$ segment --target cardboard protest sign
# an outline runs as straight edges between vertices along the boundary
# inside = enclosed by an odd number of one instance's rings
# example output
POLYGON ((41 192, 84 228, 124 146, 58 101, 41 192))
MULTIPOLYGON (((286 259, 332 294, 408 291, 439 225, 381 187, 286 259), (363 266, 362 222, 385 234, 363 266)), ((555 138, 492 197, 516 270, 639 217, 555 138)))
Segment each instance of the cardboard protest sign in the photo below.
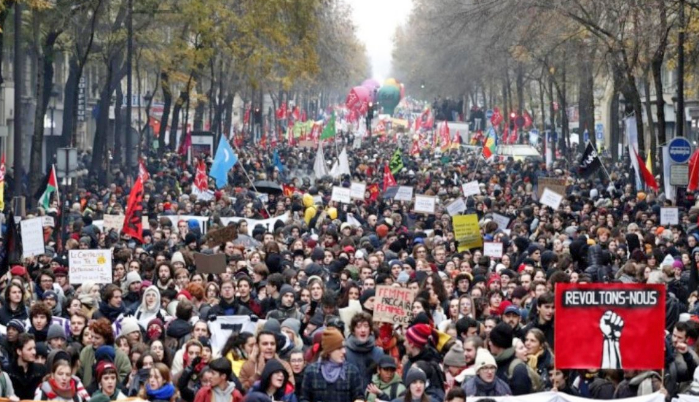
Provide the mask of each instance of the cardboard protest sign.
POLYGON ((467 197, 477 195, 481 194, 480 193, 480 189, 478 181, 474 181, 476 180, 470 182, 462 184, 462 188, 464 196, 467 197))
POLYGON ((602 369, 635 370, 660 369, 664 368, 665 310, 666 289, 664 285, 630 284, 569 284, 557 283, 555 291, 555 352, 557 369, 602 369))
POLYGON ((350 196, 353 200, 354 199, 364 200, 365 196, 366 188, 366 183, 356 182, 351 182, 350 191, 350 196))
POLYGON ((466 203, 465 203, 463 198, 461 197, 460 197, 454 201, 446 206, 447 211, 450 216, 454 216, 459 214, 467 209, 466 203))
POLYGON ((105 284, 112 283, 112 265, 111 250, 70 250, 69 255, 69 282, 72 284, 80 284, 91 281, 97 284, 105 284))
POLYGON ((112 228, 118 232, 121 231, 124 225, 125 215, 104 215, 103 220, 103 227, 105 232, 109 232, 112 228))
POLYGON ((399 186, 395 196, 394 199, 398 201, 412 201, 413 195, 413 187, 409 186, 399 186))
POLYGON ((458 250, 463 251, 472 248, 482 247, 482 239, 478 222, 478 216, 475 214, 470 214, 468 215, 460 215, 452 217, 452 224, 453 224, 455 240, 459 242, 458 250))
POLYGON ((679 225, 679 212, 677 207, 673 208, 661 208, 660 219, 660 225, 679 225))
POLYGON ((565 178, 561 178, 539 177, 538 180, 538 187, 537 198, 540 200, 545 189, 547 188, 554 192, 562 195, 566 194, 567 185, 567 181, 565 178))
POLYGON ((219 229, 209 231, 206 235, 205 239, 207 243, 210 247, 214 247, 223 244, 228 241, 235 240, 237 237, 237 229, 234 225, 230 225, 219 229))
POLYGON ((22 258, 27 258, 43 254, 45 251, 42 218, 38 216, 38 218, 27 219, 20 222, 21 228, 21 233, 23 248, 22 258))
POLYGON ((547 188, 543 192, 539 202, 543 205, 548 206, 555 210, 559 208, 561 203, 563 199, 562 195, 551 190, 547 188))
POLYGON ((331 200, 334 201, 339 202, 347 204, 351 203, 351 189, 337 186, 333 186, 331 200))
POLYGON ((194 253, 194 257, 196 269, 197 272, 204 273, 220 274, 226 272, 226 258, 225 254, 212 254, 194 253))
POLYGON ((407 327, 412 319, 412 304, 417 294, 417 291, 404 288, 400 288, 391 286, 376 286, 375 300, 373 316, 374 322, 384 322, 394 324, 398 324, 407 327))
POLYGON ((429 214, 434 214, 436 206, 436 197, 431 196, 419 195, 415 195, 414 212, 419 212, 429 214))
POLYGON ((483 247, 483 255, 488 257, 497 258, 497 259, 502 258, 503 252, 503 243, 493 242, 484 242, 483 247))

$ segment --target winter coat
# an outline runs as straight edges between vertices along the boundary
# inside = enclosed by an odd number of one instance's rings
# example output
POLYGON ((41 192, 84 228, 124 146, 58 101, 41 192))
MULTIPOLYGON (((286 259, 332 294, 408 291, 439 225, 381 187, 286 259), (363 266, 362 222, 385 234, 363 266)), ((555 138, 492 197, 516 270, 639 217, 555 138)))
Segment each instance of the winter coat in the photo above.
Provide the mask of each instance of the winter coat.
POLYGON ((102 318, 107 318, 111 322, 115 322, 119 320, 129 314, 123 302, 119 308, 114 307, 105 302, 99 302, 99 309, 92 314, 92 319, 96 320, 102 318))
POLYGON ((474 376, 467 381, 462 387, 465 392, 467 397, 477 396, 478 397, 495 397, 512 395, 512 392, 508 384, 504 381, 496 376, 493 382, 487 383, 478 376, 474 376))
POLYGON ((138 321, 139 325, 145 330, 152 319, 158 318, 162 321, 165 322, 168 316, 167 312, 160 308, 161 304, 161 299, 160 292, 156 286, 150 285, 143 293, 141 304, 135 313, 135 317, 138 321), (155 307, 150 310, 147 309, 146 301, 145 300, 146 296, 149 292, 154 293, 156 298, 155 303, 155 307))
POLYGON ((345 341, 346 355, 347 362, 356 366, 359 371, 362 375, 363 381, 363 390, 372 380, 372 373, 376 372, 375 368, 379 360, 384 354, 381 348, 375 346, 375 339, 372 334, 365 342, 360 342, 354 335, 350 335, 345 341))
POLYGON ((369 402, 374 402, 378 399, 384 401, 390 401, 397 398, 406 392, 406 388, 403 384, 399 375, 395 373, 392 379, 387 383, 383 382, 377 373, 373 375, 371 383, 377 386, 382 393, 382 394, 377 395, 367 392, 366 395, 366 400, 369 402))
POLYGON ((11 363, 10 369, 6 371, 9 374, 15 393, 20 400, 30 400, 34 399, 34 393, 46 374, 46 370, 45 366, 29 362, 26 373, 21 366, 19 366, 16 361, 11 363))
POLYGON ((356 400, 363 400, 365 389, 361 388, 362 380, 362 376, 355 366, 346 362, 343 363, 343 370, 345 370, 345 379, 340 378, 332 384, 326 381, 321 372, 321 366, 322 362, 317 362, 308 366, 305 371, 304 375, 302 396, 300 402, 353 402, 356 400))
POLYGON ((18 306, 16 310, 11 310, 9 303, 5 302, 0 309, 0 324, 7 326, 10 320, 14 319, 18 319, 22 321, 28 320, 29 317, 28 310, 25 304, 21 303, 18 306))
POLYGON ((289 380, 289 378, 294 378, 286 370, 279 359, 270 359, 265 366, 260 376, 260 380, 254 384, 246 396, 245 402, 266 400, 270 402, 276 401, 291 402, 297 402, 293 384, 289 380), (269 387, 272 375, 280 370, 285 376, 284 386, 276 391, 276 392, 271 399, 267 394, 267 390, 269 387))
MULTIPOLYGON (((214 402, 214 396, 213 394, 214 390, 209 386, 208 386, 199 390, 194 398, 194 402, 214 402)), ((231 402, 243 402, 243 397, 240 391, 234 388, 232 392, 232 397, 231 402)), ((229 386, 233 385, 229 382, 229 386)))
MULTIPOLYGON (((241 368, 239 378, 244 390, 249 390, 253 385, 256 382, 260 379, 260 376, 264 369, 266 362, 260 355, 256 361, 248 359, 241 368)), ((293 372, 289 363, 285 361, 281 361, 281 363, 286 369, 290 377, 289 381, 294 384, 293 372)), ((278 359, 277 355, 274 359, 278 359)))
POLYGON ((173 350, 179 350, 191 337, 192 325, 187 321, 180 319, 176 319, 169 324, 165 333, 165 345, 173 350))
POLYGON ((522 363, 515 366, 512 372, 511 379, 509 376, 509 369, 510 365, 515 358, 515 352, 513 347, 511 347, 498 354, 495 358, 497 365, 497 377, 504 381, 508 385, 512 392, 512 395, 522 395, 531 393, 532 389, 532 383, 527 370, 526 363, 522 363))
POLYGON ((419 361, 423 361, 431 366, 432 369, 428 376, 429 386, 426 391, 429 395, 434 393, 431 391, 437 391, 441 390, 442 398, 444 395, 445 383, 446 381, 443 370, 440 366, 442 359, 438 352, 432 347, 428 345, 424 346, 418 355, 409 357, 408 362, 404 365, 402 381, 405 385, 407 375, 412 365, 419 361))
POLYGON ((278 308, 269 312, 266 318, 268 320, 271 318, 273 318, 280 322, 280 323, 289 318, 295 318, 299 320, 299 321, 303 321, 304 317, 303 313, 294 305, 293 307, 287 308, 281 306, 278 308))
MULTIPOLYGON (((95 348, 89 346, 82 349, 80 356, 80 361, 82 370, 82 374, 81 378, 84 384, 91 384, 93 379, 93 366, 95 362, 95 348)), ((119 348, 115 348, 115 362, 118 372, 118 378, 128 378, 131 371, 131 364, 129 358, 119 348)))

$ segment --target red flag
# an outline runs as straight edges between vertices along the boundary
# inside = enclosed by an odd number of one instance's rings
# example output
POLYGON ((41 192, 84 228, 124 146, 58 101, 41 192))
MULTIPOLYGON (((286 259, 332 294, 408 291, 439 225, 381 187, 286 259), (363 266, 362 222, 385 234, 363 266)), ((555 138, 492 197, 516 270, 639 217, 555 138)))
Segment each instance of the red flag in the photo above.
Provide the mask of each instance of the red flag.
POLYGON ((371 201, 376 201, 379 195, 380 190, 379 188, 379 184, 375 183, 368 186, 367 185, 367 190, 370 194, 368 198, 371 201))
POLYGON ((656 190, 657 191, 659 187, 655 179, 652 174, 647 168, 644 160, 640 156, 634 148, 635 155, 637 159, 640 171, 640 175, 647 186, 656 190))
POLYGON ((385 165, 383 179, 384 177, 383 191, 385 192, 389 187, 396 186, 397 184, 392 174, 389 166, 387 162, 385 165))
POLYGON ((145 162, 143 158, 139 161, 139 176, 143 182, 148 181, 149 179, 149 174, 145 165, 145 162))
POLYGON ((296 192, 296 188, 293 186, 285 184, 282 184, 283 194, 284 196, 288 197, 293 196, 294 192, 296 192))
POLYGON ((159 120, 153 117, 149 117, 149 124, 151 127, 156 138, 157 137, 159 136, 160 128, 161 124, 159 120))
POLYGON ((178 152, 179 155, 186 155, 188 151, 192 144, 191 130, 185 135, 185 137, 180 144, 180 146, 178 152))
POLYGON ((524 119, 525 123, 524 124, 524 128, 527 128, 531 126, 533 122, 531 117, 529 113, 526 110, 523 114, 524 119))
POLYGON ((202 192, 207 191, 208 189, 208 178, 207 174, 206 163, 202 160, 200 160, 197 168, 195 177, 194 186, 202 192))
POLYGON ((127 205, 123 229, 124 234, 129 235, 133 238, 143 242, 142 236, 143 230, 142 223, 143 201, 144 190, 142 181, 140 176, 139 176, 133 186, 130 193, 127 205))
POLYGON ((689 161, 689 181, 687 189, 689 191, 696 191, 699 186, 699 149, 696 149, 692 155, 689 161))
POLYGON ((409 153, 411 156, 418 155, 420 152, 419 145, 417 140, 413 140, 411 148, 409 153))
POLYGON ((248 124, 250 120, 250 107, 246 108, 244 115, 243 123, 246 124, 248 124))
POLYGON ((571 284, 558 283, 555 287, 555 323, 554 330, 556 367, 564 369, 613 369, 646 370, 663 369, 664 362, 665 329, 663 325, 648 325, 649 322, 665 323, 665 310, 666 290, 665 285, 651 284, 623 284, 619 283, 571 284))
POLYGON ((499 124, 503 121, 503 117, 498 107, 494 107, 493 110, 493 114, 491 117, 491 124, 495 127, 499 126, 499 124))

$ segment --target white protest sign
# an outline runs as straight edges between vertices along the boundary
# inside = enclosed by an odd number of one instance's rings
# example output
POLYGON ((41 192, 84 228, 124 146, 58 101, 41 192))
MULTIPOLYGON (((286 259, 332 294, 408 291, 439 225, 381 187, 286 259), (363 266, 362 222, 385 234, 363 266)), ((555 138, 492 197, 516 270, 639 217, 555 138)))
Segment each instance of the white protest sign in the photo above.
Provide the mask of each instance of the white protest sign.
POLYGON ((20 221, 21 229, 21 233, 23 248, 23 258, 26 258, 43 254, 45 252, 43 230, 42 217, 28 219, 20 221))
POLYGON ((459 198, 446 206, 448 212, 450 216, 454 216, 459 214, 459 213, 464 211, 468 208, 467 207, 462 197, 459 197, 459 198))
POLYGON ((104 231, 108 232, 112 229, 116 230, 117 232, 121 231, 124 225, 125 215, 104 215, 103 219, 103 223, 104 231))
POLYGON ((497 258, 501 258, 503 254, 503 243, 493 242, 484 242, 483 249, 483 255, 488 257, 497 258))
POLYGON ((105 284, 112 283, 112 265, 111 250, 70 250, 69 255, 69 282, 72 284, 79 284, 91 281, 97 284, 105 284))
POLYGON ((412 201, 413 195, 413 187, 407 186, 400 186, 398 189, 394 198, 394 200, 399 201, 412 201))
POLYGON ((323 197, 320 195, 316 195, 312 197, 315 205, 316 204, 322 205, 323 203, 323 197))
POLYGON ((436 205, 436 197, 430 196, 420 195, 416 195, 415 198, 414 211, 429 214, 434 214, 435 209, 436 205))
POLYGON ((256 320, 256 322, 252 321, 250 316, 236 315, 231 316, 217 316, 215 321, 209 321, 209 329, 212 335, 210 340, 212 348, 215 350, 222 350, 227 340, 233 332, 240 333, 246 332, 254 334, 256 333, 258 324, 263 324, 266 320, 256 320))
POLYGON ((462 189, 465 197, 468 197, 474 195, 479 195, 480 193, 480 189, 478 181, 474 181, 476 180, 470 182, 462 184, 462 189))
POLYGON ((347 204, 351 203, 350 189, 342 187, 334 186, 332 190, 331 200, 347 204))
POLYGON ((548 206, 555 210, 558 209, 563 199, 563 196, 553 191, 548 188, 545 188, 539 201, 543 205, 548 206))
POLYGON ((45 227, 51 227, 55 226, 55 221, 53 217, 51 216, 43 216, 42 219, 42 226, 45 227))
POLYGON ((660 221, 660 225, 679 225, 679 213, 678 208, 674 207, 675 208, 670 207, 666 208, 661 208, 660 221))
POLYGON ((506 216, 500 214, 494 213, 493 212, 492 218, 494 222, 498 224, 498 228, 504 230, 508 227, 510 220, 511 219, 506 216))
POLYGON ((346 221, 348 223, 352 226, 354 227, 358 227, 362 225, 361 224, 355 217, 350 214, 347 214, 346 221))
POLYGON ((282 215, 282 216, 270 218, 262 220, 250 219, 242 217, 222 217, 220 218, 223 225, 226 226, 231 222, 238 222, 241 220, 245 220, 248 224, 248 235, 252 236, 254 230, 256 226, 261 224, 267 228, 267 231, 272 232, 274 231, 274 226, 278 220, 284 222, 289 217, 286 215, 282 215))
POLYGON ((358 199, 363 200, 365 197, 366 187, 366 183, 356 182, 351 182, 350 193, 350 197, 353 199, 358 199))

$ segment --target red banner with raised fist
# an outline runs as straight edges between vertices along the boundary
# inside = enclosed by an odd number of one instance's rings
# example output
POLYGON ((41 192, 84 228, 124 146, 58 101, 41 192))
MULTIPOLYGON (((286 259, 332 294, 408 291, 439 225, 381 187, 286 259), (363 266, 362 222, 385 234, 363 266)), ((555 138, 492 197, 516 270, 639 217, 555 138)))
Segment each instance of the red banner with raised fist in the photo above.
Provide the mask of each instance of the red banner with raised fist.
POLYGON ((555 300, 555 360, 556 368, 565 369, 662 369, 664 365, 665 305, 666 291, 664 285, 628 284, 560 284, 556 285, 555 300))

